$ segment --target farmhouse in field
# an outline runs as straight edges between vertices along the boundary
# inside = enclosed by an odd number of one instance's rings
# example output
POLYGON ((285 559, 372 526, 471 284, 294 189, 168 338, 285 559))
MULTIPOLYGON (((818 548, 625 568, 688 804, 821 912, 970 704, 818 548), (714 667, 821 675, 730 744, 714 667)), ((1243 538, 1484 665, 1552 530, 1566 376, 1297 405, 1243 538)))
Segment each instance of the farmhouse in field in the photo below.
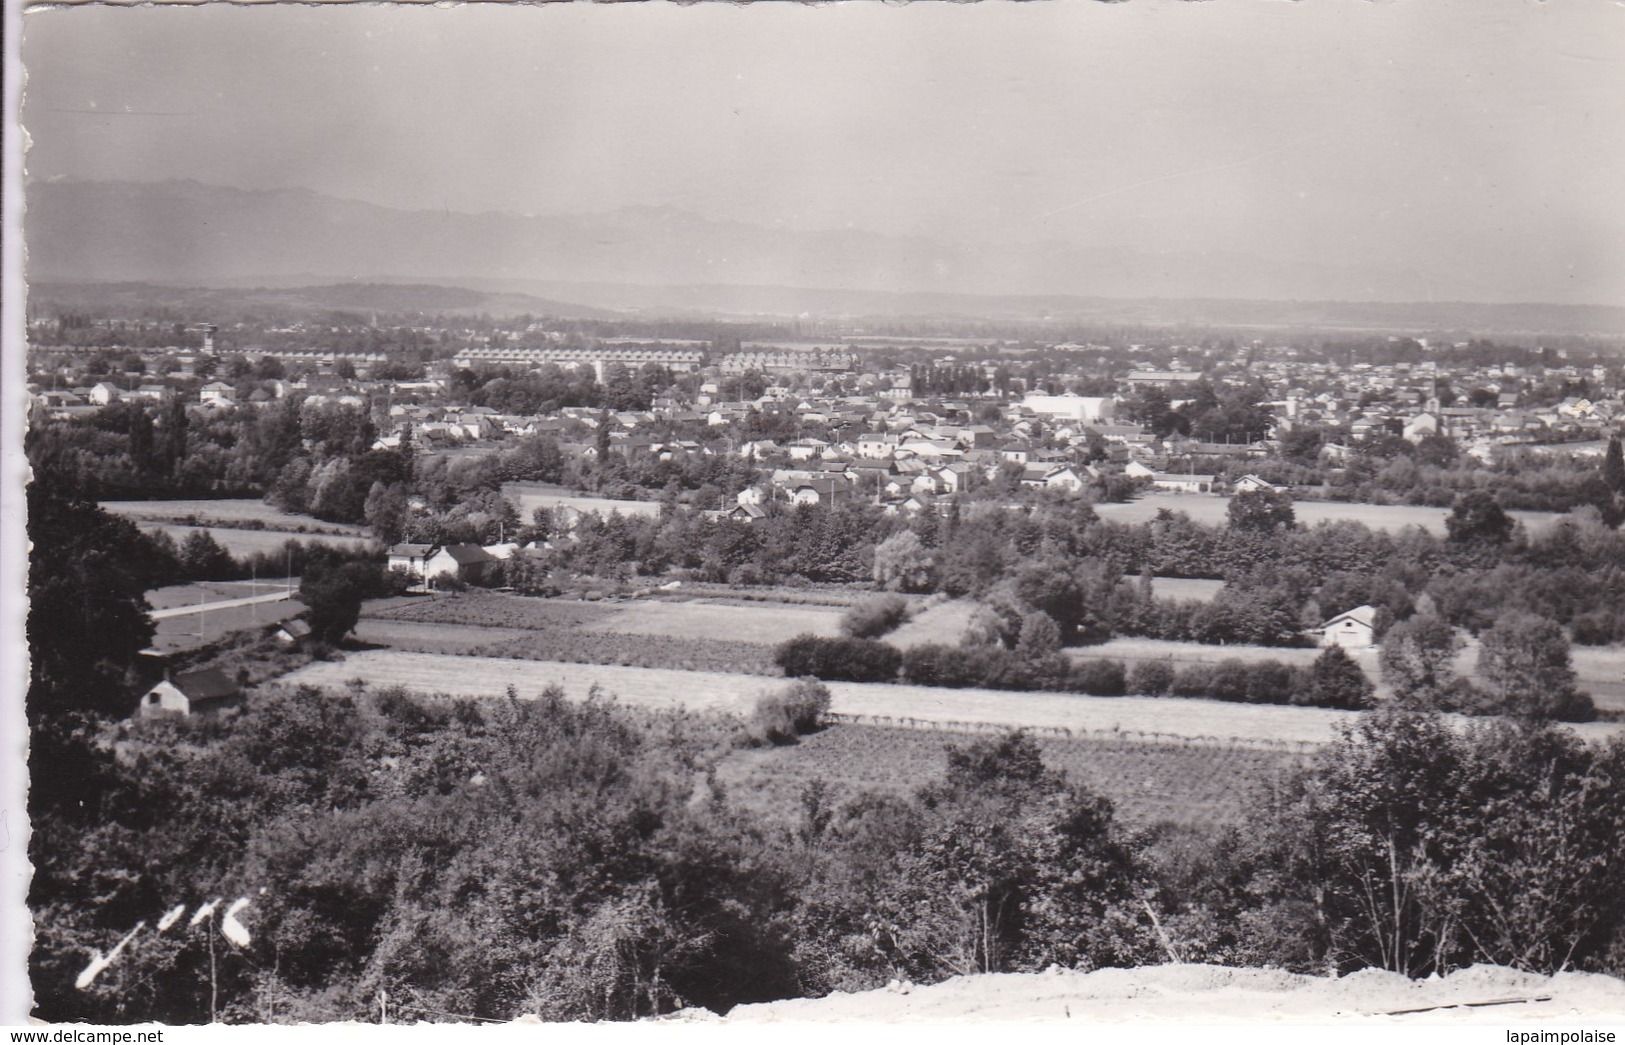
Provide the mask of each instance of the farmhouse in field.
POLYGON ((1368 649, 1376 645, 1374 626, 1376 610, 1368 605, 1363 605, 1331 618, 1319 628, 1320 646, 1325 647, 1337 646, 1347 649, 1368 649))
POLYGON ((425 576, 425 564, 435 551, 435 546, 428 544, 400 543, 388 548, 387 568, 392 571, 399 570, 405 573, 411 579, 421 581, 425 576))
POLYGON ((168 714, 189 715, 217 714, 241 706, 241 693, 239 688, 217 669, 204 669, 197 671, 177 674, 172 679, 167 677, 142 695, 136 712, 137 716, 145 718, 168 714))
POLYGON ((467 544, 458 544, 445 547, 425 561, 424 570, 426 580, 431 583, 442 577, 451 577, 464 582, 474 584, 484 583, 487 575, 499 560, 477 545, 467 544))

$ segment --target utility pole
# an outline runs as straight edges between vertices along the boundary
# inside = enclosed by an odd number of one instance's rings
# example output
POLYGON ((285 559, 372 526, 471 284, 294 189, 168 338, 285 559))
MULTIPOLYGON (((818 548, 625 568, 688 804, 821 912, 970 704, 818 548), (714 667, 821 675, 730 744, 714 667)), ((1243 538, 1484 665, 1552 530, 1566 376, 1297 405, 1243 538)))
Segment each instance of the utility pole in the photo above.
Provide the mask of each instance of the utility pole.
POLYGON ((207 934, 210 971, 210 1013, 209 1024, 217 1022, 217 1005, 218 989, 216 953, 214 939, 214 933, 215 925, 212 909, 209 915, 209 922, 207 934))

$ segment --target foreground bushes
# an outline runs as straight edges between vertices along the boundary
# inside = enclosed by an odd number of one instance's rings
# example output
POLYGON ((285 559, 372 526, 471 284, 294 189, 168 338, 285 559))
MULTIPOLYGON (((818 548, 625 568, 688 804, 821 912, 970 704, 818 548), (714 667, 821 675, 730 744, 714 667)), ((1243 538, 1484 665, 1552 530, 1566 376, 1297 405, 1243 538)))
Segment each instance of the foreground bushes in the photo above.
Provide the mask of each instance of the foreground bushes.
POLYGON ((789 745, 796 743, 800 736, 815 733, 824 727, 831 700, 830 690, 815 679, 800 679, 782 689, 766 693, 758 698, 752 714, 744 727, 743 738, 746 746, 789 745))
MULTIPOLYGON (((1485 961, 1535 972, 1625 970, 1625 739, 1594 745, 1553 726, 1497 722, 1461 731, 1439 716, 1384 711, 1362 716, 1296 774, 1268 788, 1235 826, 1125 832, 1108 802, 1045 765, 1040 745, 1020 732, 948 746, 937 779, 911 790, 865 790, 816 776, 778 826, 732 805, 715 772, 733 740, 716 718, 563 698, 450 700, 358 688, 352 693, 263 693, 238 717, 112 725, 52 721, 32 731, 41 769, 30 797, 34 945, 29 964, 39 1017, 53 1021, 285 1023, 369 1018, 386 988, 395 1019, 637 1019, 697 1004, 721 1013, 738 1004, 982 973, 1127 967, 1176 959, 1324 974, 1379 967, 1418 977, 1485 961), (183 920, 160 937, 149 922, 175 902, 194 906, 216 896, 250 896, 251 943, 228 948, 183 920), (74 986, 89 954, 108 951, 140 920, 150 920, 136 944, 88 990, 74 986)), ((821 686, 796 681, 764 703, 787 729, 805 729, 820 703, 821 686)))
POLYGON ((1298 968, 1343 971, 1375 966, 1417 977, 1483 962, 1548 973, 1563 969, 1618 969, 1625 952, 1625 744, 1589 745, 1568 729, 1500 721, 1461 732, 1434 714, 1383 711, 1367 715, 1318 756, 1311 774, 1288 785, 1257 813, 1265 830, 1245 845, 1233 870, 1255 859, 1252 886, 1265 901, 1249 917, 1264 933, 1255 940, 1255 958, 1302 947, 1298 968))

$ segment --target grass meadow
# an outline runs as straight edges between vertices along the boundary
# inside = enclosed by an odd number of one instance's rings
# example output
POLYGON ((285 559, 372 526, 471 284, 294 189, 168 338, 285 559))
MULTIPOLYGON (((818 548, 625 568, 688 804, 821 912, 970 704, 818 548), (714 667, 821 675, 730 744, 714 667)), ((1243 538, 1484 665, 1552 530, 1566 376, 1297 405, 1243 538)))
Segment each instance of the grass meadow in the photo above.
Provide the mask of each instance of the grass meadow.
POLYGON ((214 522, 223 527, 258 525, 270 530, 335 534, 365 538, 369 534, 366 526, 324 521, 287 512, 258 499, 245 498, 220 499, 103 501, 100 506, 113 513, 140 522, 177 522, 206 525, 214 522))
MULTIPOLYGON (((1186 824, 1207 824, 1239 820, 1249 799, 1277 774, 1303 761, 1303 754, 1240 747, 1185 743, 1150 743, 1111 738, 1039 736, 1046 766, 1064 771, 1069 780, 1112 799, 1119 818, 1136 827, 1167 821, 1186 824)), ((947 746, 968 744, 974 737, 949 731, 838 724, 790 746, 736 751, 719 766, 716 783, 732 804, 787 827, 795 824, 802 811, 801 798, 809 786, 820 781, 836 799, 862 790, 904 795, 943 777, 947 769, 947 746)))
MULTIPOLYGON (((1449 509, 1406 505, 1379 505, 1311 500, 1293 501, 1297 521, 1308 527, 1324 521, 1357 520, 1373 530, 1396 531, 1408 526, 1417 526, 1443 537, 1449 509)), ((1222 525, 1227 521, 1228 497, 1168 492, 1147 494, 1127 503, 1102 503, 1094 506, 1101 518, 1122 523, 1139 523, 1153 519, 1162 508, 1185 513, 1195 522, 1211 525, 1222 525)), ((1520 511, 1510 511, 1509 515, 1524 522, 1531 532, 1536 532, 1562 517, 1560 513, 1520 511)))

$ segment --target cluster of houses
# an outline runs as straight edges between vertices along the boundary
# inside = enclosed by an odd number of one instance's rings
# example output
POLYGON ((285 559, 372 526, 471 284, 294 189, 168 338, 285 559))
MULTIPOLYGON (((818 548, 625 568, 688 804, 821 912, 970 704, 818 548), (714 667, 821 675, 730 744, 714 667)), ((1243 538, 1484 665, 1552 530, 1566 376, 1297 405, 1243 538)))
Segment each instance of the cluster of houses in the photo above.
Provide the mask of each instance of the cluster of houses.
MULTIPOLYGON (((592 348, 506 346, 494 338, 487 348, 431 365, 424 379, 380 381, 365 376, 380 360, 340 367, 331 352, 295 378, 255 382, 250 394, 221 380, 195 387, 198 409, 216 411, 264 405, 297 392, 307 402, 370 406, 380 422, 376 449, 398 447, 408 427, 420 452, 493 446, 514 436, 552 435, 566 454, 590 464, 601 451, 626 457, 734 454, 772 472, 771 486, 739 502, 737 517, 752 518, 764 496, 800 503, 824 503, 856 496, 879 500, 891 510, 908 512, 983 479, 1012 474, 1024 486, 1072 492, 1111 476, 1123 476, 1155 490, 1203 494, 1224 489, 1218 478, 1254 470, 1246 462, 1271 457, 1284 434, 1299 426, 1345 428, 1351 440, 1323 446, 1323 461, 1336 467, 1361 441, 1389 433, 1416 443, 1441 434, 1487 463, 1501 447, 1524 444, 1594 445, 1625 423, 1625 405, 1617 376, 1600 367, 1546 367, 1536 374, 1514 365, 1451 370, 1436 363, 1334 366, 1284 348, 1238 372, 1222 367, 1208 375, 1175 359, 1167 369, 1132 369, 1118 380, 1119 395, 1078 395, 1014 387, 1011 393, 916 398, 909 367, 862 368, 858 354, 824 345, 800 352, 783 345, 762 345, 708 363, 702 343, 624 344, 609 339, 592 348), (595 368, 643 360, 697 372, 687 382, 655 398, 648 409, 605 414, 595 408, 565 408, 544 416, 511 414, 469 403, 454 392, 457 364, 558 362, 595 368), (1176 408, 1204 376, 1218 382, 1263 381, 1274 420, 1265 440, 1226 445, 1155 433, 1120 419, 1123 400, 1147 388, 1161 389, 1176 408), (1526 383, 1536 379, 1586 384, 1595 394, 1535 406, 1524 404, 1526 383), (728 401, 726 375, 745 370, 763 373, 770 381, 759 398, 728 401), (760 430, 805 432, 800 438, 777 440, 744 436, 750 421, 760 430)), ((36 390, 35 402, 46 411, 71 413, 127 398, 165 399, 175 385, 129 379, 67 390, 36 390)), ((968 364, 992 371, 995 363, 968 364)))
MULTIPOLYGON (((1602 440, 1625 423, 1625 392, 1605 367, 1546 367, 1537 375, 1518 365, 1450 370, 1433 363, 1335 366, 1282 359, 1252 368, 1271 386, 1281 431, 1300 425, 1345 427, 1355 443, 1388 433, 1417 444, 1430 436, 1448 436, 1470 455, 1489 463, 1497 448, 1517 445, 1583 443, 1602 440), (1554 402, 1532 403, 1523 389, 1535 377, 1547 384, 1583 384, 1593 391, 1589 396, 1571 395, 1554 402)), ((1348 447, 1332 446, 1329 454, 1348 453, 1348 447)))
POLYGON ((404 575, 418 591, 433 589, 439 581, 452 580, 467 584, 482 585, 492 582, 503 561, 517 554, 533 553, 546 546, 534 545, 522 546, 512 541, 489 546, 470 544, 437 545, 416 543, 398 543, 387 550, 387 569, 404 575))

